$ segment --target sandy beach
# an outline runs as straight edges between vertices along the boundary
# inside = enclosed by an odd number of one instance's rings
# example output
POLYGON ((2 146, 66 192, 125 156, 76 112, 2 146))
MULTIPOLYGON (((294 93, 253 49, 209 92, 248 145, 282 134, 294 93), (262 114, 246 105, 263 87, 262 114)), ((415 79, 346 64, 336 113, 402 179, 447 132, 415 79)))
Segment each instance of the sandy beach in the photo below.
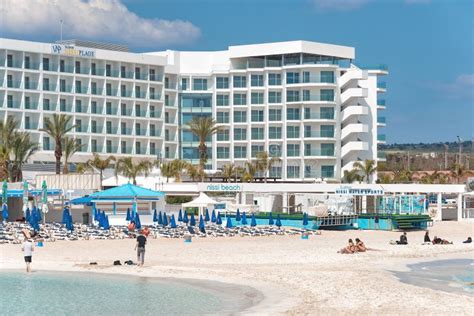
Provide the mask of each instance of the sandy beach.
MULTIPOLYGON (((255 298, 253 306, 245 310, 242 314, 273 315, 277 314, 300 315, 353 315, 362 313, 366 315, 386 314, 473 315, 474 295, 452 293, 424 288, 400 282, 391 271, 405 270, 407 264, 444 259, 465 258, 474 258, 474 244, 461 244, 466 237, 474 235, 474 223, 460 222, 442 222, 429 229, 431 237, 436 235, 454 242, 454 245, 421 245, 424 231, 408 232, 409 246, 390 245, 388 241, 398 239, 400 232, 370 231, 323 231, 321 235, 311 236, 309 240, 303 240, 297 236, 207 238, 195 239, 188 245, 180 239, 149 239, 145 267, 127 266, 112 266, 114 260, 136 260, 133 240, 107 240, 57 241, 36 249, 33 262, 33 270, 71 271, 86 271, 102 273, 127 274, 143 276, 201 279, 248 286, 262 293, 262 297, 255 298), (341 255, 336 252, 345 245, 348 238, 360 237, 372 251, 350 255, 341 255), (89 266, 92 261, 98 262, 98 266, 89 266)), ((24 269, 24 264, 19 245, 4 244, 0 246, 0 269, 24 269)))

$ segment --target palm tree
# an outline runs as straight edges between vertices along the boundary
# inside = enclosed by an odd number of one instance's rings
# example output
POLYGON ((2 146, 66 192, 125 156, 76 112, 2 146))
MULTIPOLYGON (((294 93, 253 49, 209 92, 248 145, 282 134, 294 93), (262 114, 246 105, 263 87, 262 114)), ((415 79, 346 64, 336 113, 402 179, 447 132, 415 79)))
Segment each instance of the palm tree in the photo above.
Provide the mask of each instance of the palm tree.
POLYGON ((13 148, 13 143, 15 132, 19 125, 18 121, 15 120, 12 116, 8 116, 6 122, 0 122, 0 180, 8 180, 10 174, 9 170, 10 162, 10 158, 13 148))
POLYGON ((386 173, 384 174, 379 178, 378 178, 377 182, 380 183, 385 184, 389 184, 393 182, 393 180, 391 176, 389 175, 391 174, 386 173))
POLYGON ((224 179, 228 182, 235 176, 236 172, 236 168, 234 164, 230 163, 229 163, 225 165, 224 165, 222 170, 221 173, 224 179))
POLYGON ((272 166, 278 162, 282 160, 278 157, 270 157, 268 153, 269 152, 263 151, 265 152, 261 152, 257 153, 256 158, 257 158, 256 162, 256 166, 257 170, 262 172, 264 176, 264 182, 267 183, 267 173, 271 170, 272 166))
POLYGON ((234 177, 234 181, 237 182, 237 178, 239 178, 241 183, 243 180, 243 178, 246 171, 246 168, 242 166, 238 166, 236 167, 235 168, 234 177))
POLYGON ((172 162, 165 162, 160 165, 161 175, 167 178, 167 183, 169 182, 169 178, 174 177, 174 171, 173 167, 172 162))
POLYGON ((23 179, 22 168, 24 163, 26 163, 31 157, 39 148, 38 143, 31 140, 30 133, 26 132, 15 132, 12 142, 12 147, 13 161, 12 172, 11 177, 14 182, 22 181, 23 179))
POLYGON ((257 171, 257 168, 255 164, 247 161, 246 163, 245 161, 245 165, 243 177, 242 176, 243 181, 248 182, 252 182, 254 179, 255 175, 257 171))
POLYGON ((116 161, 115 157, 111 155, 104 159, 102 159, 98 153, 93 153, 93 158, 88 160, 85 165, 83 169, 95 169, 99 171, 100 175, 101 184, 101 188, 102 190, 103 171, 107 169, 111 166, 111 163, 116 161))
POLYGON ((153 163, 147 160, 142 161, 137 163, 134 163, 131 157, 122 158, 117 160, 115 168, 115 175, 121 174, 129 179, 131 179, 134 185, 136 185, 136 180, 137 176, 141 175, 148 176, 151 171, 153 167, 153 163))
MULTIPOLYGON (((175 182, 181 182, 181 176, 183 172, 183 171, 187 170, 187 169, 190 164, 189 165, 186 161, 178 159, 176 159, 171 162, 171 164, 173 172, 173 177, 175 178, 175 182)), ((198 172, 197 170, 196 173, 198 172)))
POLYGON ((64 150, 64 159, 63 174, 67 174, 69 172, 68 163, 70 158, 77 152, 81 150, 82 146, 78 141, 77 139, 69 138, 70 137, 65 137, 63 146, 64 150))
POLYGON ((67 133, 77 126, 70 124, 72 116, 68 116, 64 114, 53 114, 52 121, 50 118, 46 118, 44 122, 44 126, 41 131, 45 132, 53 138, 55 142, 55 149, 54 153, 56 160, 56 174, 60 174, 60 170, 61 160, 63 153, 62 146, 67 133))
POLYGON ((359 169, 353 168, 353 169, 344 171, 343 182, 346 183, 352 183, 356 181, 360 181, 364 179, 363 178, 359 173, 359 169))
POLYGON ((403 169, 399 170, 395 170, 394 173, 393 183, 407 183, 412 182, 413 173, 409 170, 403 169))
POLYGON ((357 169, 363 173, 363 177, 367 181, 365 182, 370 183, 371 176, 376 172, 377 168, 375 160, 366 159, 363 164, 359 161, 357 161, 353 164, 353 168, 357 169))
POLYGON ((452 166, 451 171, 451 176, 456 179, 456 183, 459 183, 459 179, 464 175, 464 169, 462 165, 463 164, 456 163, 452 166))
POLYGON ((196 116, 188 122, 188 129, 199 138, 199 145, 198 147, 200 159, 200 166, 203 170, 207 161, 207 146, 205 143, 208 138, 213 135, 217 133, 221 128, 215 124, 218 123, 211 117, 200 117, 196 116))
POLYGON ((205 177, 206 175, 204 171, 200 166, 196 166, 191 164, 187 164, 186 171, 188 176, 194 181, 199 180, 197 181, 202 181, 205 177))

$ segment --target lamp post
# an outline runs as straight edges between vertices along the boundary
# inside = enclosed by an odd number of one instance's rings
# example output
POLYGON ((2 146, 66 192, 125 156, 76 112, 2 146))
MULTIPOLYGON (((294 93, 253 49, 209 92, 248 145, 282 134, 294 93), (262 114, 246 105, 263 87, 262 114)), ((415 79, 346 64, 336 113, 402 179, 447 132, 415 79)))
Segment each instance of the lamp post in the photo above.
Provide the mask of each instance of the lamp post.
POLYGON ((459 147, 459 156, 458 160, 459 159, 458 163, 461 167, 462 165, 462 140, 460 136, 457 136, 459 147))

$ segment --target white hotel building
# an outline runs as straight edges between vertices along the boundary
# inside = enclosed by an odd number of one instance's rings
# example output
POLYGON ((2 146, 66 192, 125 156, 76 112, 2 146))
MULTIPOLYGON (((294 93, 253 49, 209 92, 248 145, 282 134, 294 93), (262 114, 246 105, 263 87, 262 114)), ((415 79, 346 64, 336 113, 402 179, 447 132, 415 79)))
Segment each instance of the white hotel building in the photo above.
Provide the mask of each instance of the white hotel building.
POLYGON ((194 116, 213 116, 223 128, 208 141, 209 152, 208 169, 216 170, 228 163, 241 165, 255 157, 258 152, 265 151, 281 158, 281 162, 273 167, 268 176, 288 181, 313 181, 317 178, 340 181, 344 170, 350 170, 354 161, 379 158, 377 145, 385 141, 384 135, 378 133, 378 128, 385 126, 385 118, 378 113, 386 107, 383 95, 386 86, 378 77, 388 74, 386 66, 359 67, 354 64, 355 48, 313 42, 299 41, 233 46, 224 51, 206 52, 188 52, 170 51, 146 53, 131 53, 121 46, 78 41, 49 44, 0 38, 0 120, 12 116, 20 122, 20 129, 29 131, 42 147, 34 156, 31 163, 53 163, 54 141, 41 131, 45 118, 57 113, 71 115, 76 128, 69 134, 81 142, 84 149, 73 157, 73 162, 85 161, 94 152, 107 155, 170 159, 179 158, 198 163, 197 140, 184 126, 194 116))

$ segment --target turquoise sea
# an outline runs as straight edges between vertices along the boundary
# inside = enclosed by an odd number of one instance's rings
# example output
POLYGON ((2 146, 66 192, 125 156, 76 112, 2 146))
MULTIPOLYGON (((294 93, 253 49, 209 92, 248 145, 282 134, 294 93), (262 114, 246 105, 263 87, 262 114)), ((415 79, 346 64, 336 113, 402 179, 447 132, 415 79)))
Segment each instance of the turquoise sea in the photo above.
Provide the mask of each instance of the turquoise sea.
POLYGON ((91 273, 34 272, 29 274, 17 271, 1 271, 0 276, 0 303, 2 315, 131 315, 186 315, 233 314, 249 305, 246 301, 232 295, 233 289, 221 284, 197 281, 180 281, 172 279, 163 279, 99 274, 91 273))

